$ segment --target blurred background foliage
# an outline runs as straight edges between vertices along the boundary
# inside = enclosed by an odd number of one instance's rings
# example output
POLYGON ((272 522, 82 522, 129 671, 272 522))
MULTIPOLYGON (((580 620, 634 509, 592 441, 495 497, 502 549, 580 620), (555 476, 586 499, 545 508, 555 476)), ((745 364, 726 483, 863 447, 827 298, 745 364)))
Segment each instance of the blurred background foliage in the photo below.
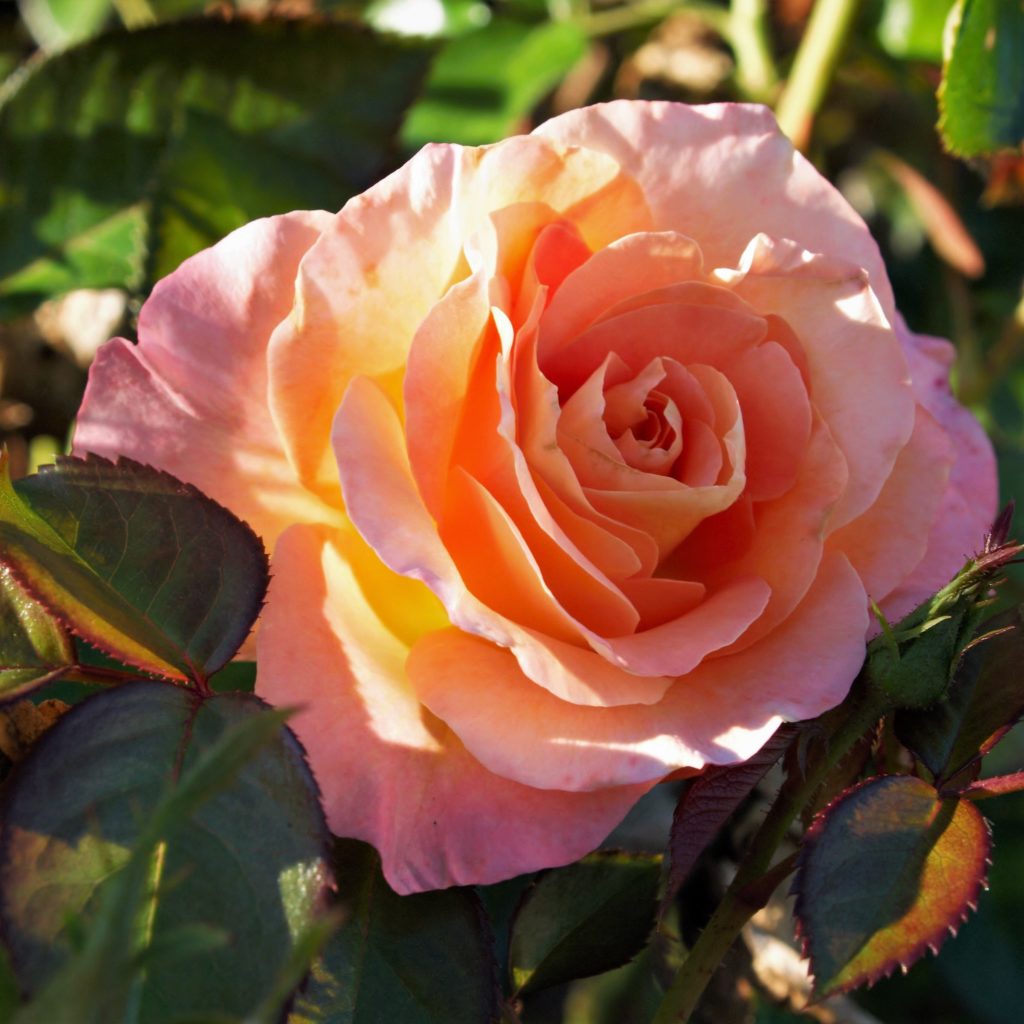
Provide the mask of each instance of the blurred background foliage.
MULTIPOLYGON (((901 310, 913 330, 952 338, 959 351, 955 388, 987 427, 997 448, 1004 499, 1024 494, 1024 13, 1018 0, 693 0, 10 0, 0 0, 0 439, 8 445, 15 473, 27 473, 65 447, 93 352, 113 333, 132 336, 139 307, 153 284, 191 254, 255 217, 305 207, 338 208, 428 141, 489 143, 573 107, 616 97, 756 101, 774 106, 786 131, 866 219, 883 251, 901 310)), ((992 889, 959 938, 900 978, 850 1000, 805 1011, 818 1020, 895 1024, 1001 1024, 1020 1018, 1024 984, 1024 800, 1019 795, 987 805, 997 837, 992 889)), ((708 1021, 797 1021, 801 982, 785 972, 786 952, 768 919, 709 997, 708 1021)), ((526 1000, 524 1024, 627 1024, 648 1019, 656 994, 657 950, 619 971, 526 1000)), ((620 838, 638 843, 662 825, 673 800, 644 804, 620 838)), ((1013 770, 1024 760, 1020 729, 990 770, 1013 770)), ((1018 569, 1004 590, 1007 603, 1024 601, 1024 574, 1018 569)), ((705 873, 694 884, 710 889, 721 882, 705 873)))

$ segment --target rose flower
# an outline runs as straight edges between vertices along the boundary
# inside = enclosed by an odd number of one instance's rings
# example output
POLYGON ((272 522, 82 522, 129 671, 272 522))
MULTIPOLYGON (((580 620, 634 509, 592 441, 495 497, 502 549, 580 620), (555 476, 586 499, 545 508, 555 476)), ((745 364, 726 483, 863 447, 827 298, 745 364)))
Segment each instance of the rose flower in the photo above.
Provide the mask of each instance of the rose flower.
POLYGON ((948 393, 949 344, 909 333, 895 312, 890 285, 867 227, 756 106, 620 102, 571 112, 524 136, 480 149, 435 144, 335 214, 302 211, 250 224, 188 261, 157 286, 140 314, 138 346, 116 339, 99 352, 78 423, 75 449, 145 461, 193 483, 252 523, 272 552, 273 581, 257 634, 257 692, 272 702, 303 707, 292 723, 310 755, 333 830, 374 843, 398 892, 499 879, 576 859, 600 843, 640 795, 669 774, 748 759, 783 721, 813 718, 843 699, 863 660, 871 598, 896 617, 944 583, 979 545, 995 506, 994 458, 982 431, 948 393))

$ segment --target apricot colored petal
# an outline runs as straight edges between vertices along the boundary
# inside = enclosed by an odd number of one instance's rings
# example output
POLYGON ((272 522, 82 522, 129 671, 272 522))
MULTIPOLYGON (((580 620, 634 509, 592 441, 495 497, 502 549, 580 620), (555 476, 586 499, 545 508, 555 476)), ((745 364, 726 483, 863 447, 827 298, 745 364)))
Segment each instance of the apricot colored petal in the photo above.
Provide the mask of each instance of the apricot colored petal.
POLYGON ((700 582, 657 577, 625 579, 621 584, 623 591, 635 606, 641 617, 642 629, 648 629, 676 619, 696 608, 704 598, 707 588, 700 582))
POLYGON ((529 678, 567 700, 600 706, 658 701, 671 681, 665 678, 631 676, 597 654, 513 622, 481 602, 465 586, 414 486, 400 423, 386 396, 375 383, 363 377, 352 381, 336 417, 333 440, 349 517, 363 538, 392 571, 426 583, 444 605, 452 624, 511 650, 529 678))
POLYGON ((404 379, 405 433, 410 462, 419 491, 427 507, 436 518, 441 515, 444 488, 467 394, 472 378, 476 358, 481 349, 484 334, 492 324, 487 279, 482 273, 477 273, 451 288, 430 312, 415 334, 404 379))
POLYGON ((612 659, 626 669, 642 675, 653 674, 680 676, 691 671, 710 654, 727 646, 738 639, 766 608, 772 591, 765 581, 753 576, 735 580, 706 596, 699 605, 676 619, 632 635, 613 639, 608 644, 612 659))
POLYGON ((333 217, 326 213, 300 212, 253 222, 185 262, 157 285, 140 313, 138 346, 118 338, 102 348, 95 359, 76 427, 73 450, 79 454, 89 451, 110 457, 123 455, 165 470, 203 490, 247 520, 271 547, 284 526, 294 522, 337 521, 340 513, 302 488, 290 467, 267 407, 267 346, 273 331, 291 308, 296 267, 333 217))
POLYGON ((535 133, 611 155, 644 191, 657 231, 675 231, 699 240, 708 267, 735 265, 750 238, 758 232, 791 239, 810 252, 835 253, 865 269, 889 319, 894 311, 892 294, 879 251, 862 220, 837 191, 784 137, 766 106, 727 103, 695 106, 663 102, 618 101, 574 110, 546 122, 535 133))
MULTIPOLYGON (((384 873, 392 887, 401 894, 455 885, 488 884, 529 871, 573 861, 599 844, 647 787, 642 785, 583 794, 534 789, 492 774, 473 758, 450 730, 420 706, 405 676, 406 645, 388 629, 366 597, 367 582, 354 572, 349 548, 361 541, 298 526, 283 535, 275 553, 275 571, 260 633, 257 692, 269 702, 302 709, 290 722, 309 754, 332 832, 371 842, 381 854, 384 873)), ((416 584, 401 578, 394 597, 405 601, 416 584)))
POLYGON ((873 506, 865 513, 830 536, 827 543, 829 549, 842 551, 860 575, 869 597, 880 602, 905 579, 924 557, 929 535, 947 487, 953 456, 949 439, 933 417, 922 408, 918 407, 914 433, 896 461, 892 473, 873 506))
POLYGON ((454 630, 426 635, 413 646, 407 666, 411 682, 423 703, 450 725, 470 751, 492 770, 527 784, 591 792, 606 786, 650 782, 678 769, 742 761, 755 754, 782 721, 814 717, 841 701, 863 663, 868 605, 860 579, 841 554, 826 557, 816 581, 797 611, 756 647, 736 654, 710 659, 675 684, 660 703, 651 707, 590 708, 570 705, 543 691, 531 692, 513 658, 499 648, 454 630))
POLYGON ((915 403, 906 360, 896 335, 862 269, 851 262, 811 254, 793 243, 760 236, 751 242, 736 271, 718 269, 717 274, 760 311, 781 316, 802 342, 809 368, 811 398, 845 456, 850 474, 848 485, 833 514, 833 529, 851 521, 874 503, 897 457, 913 431, 915 403))
MULTIPOLYGON (((709 539, 696 530, 670 562, 668 572, 686 578, 699 578, 711 587, 720 586, 742 576, 755 576, 765 580, 771 588, 771 598, 764 612, 743 636, 736 646, 746 648, 771 632, 803 601, 818 572, 824 549, 824 539, 831 512, 846 486, 847 472, 844 458, 824 424, 819 419, 814 425, 800 474, 794 486, 779 499, 756 506, 754 531, 748 546, 730 559, 722 538, 709 539), (720 556, 710 564, 704 554, 708 545, 720 556), (697 564, 689 562, 694 547, 697 564)), ((746 536, 740 521, 738 536, 746 536)), ((729 523, 726 530, 734 530, 738 524, 729 523)), ((706 526, 714 528, 717 520, 710 520, 706 526)))
POLYGON ((766 342, 739 359, 729 372, 729 380, 735 390, 742 411, 746 444, 746 462, 747 492, 753 501, 771 500, 784 494, 796 481, 811 432, 812 416, 807 392, 799 372, 784 349, 774 342, 766 342))
MULTIPOLYGON (((335 484, 329 442, 331 421, 351 378, 360 375, 383 379, 392 378, 405 366, 412 338, 428 313, 449 288, 478 268, 492 274, 498 249, 488 214, 503 207, 543 202, 578 228, 589 245, 602 245, 626 231, 648 226, 646 207, 638 189, 611 159, 599 153, 568 149, 539 138, 518 137, 487 148, 470 149, 449 145, 428 145, 397 171, 347 204, 304 259, 298 275, 296 304, 287 323, 275 334, 270 353, 270 402, 288 453, 301 479, 317 489, 335 484)), ((401 385, 389 381, 396 398, 401 385)))
POLYGON ((651 232, 629 235, 596 252, 583 264, 564 279, 555 293, 545 316, 541 350, 544 355, 558 351, 616 304, 660 287, 703 278, 703 267, 700 249, 693 239, 671 232, 651 232))
POLYGON ((571 394, 585 382, 612 352, 618 355, 635 375, 659 356, 685 365, 700 363, 726 370, 733 360, 762 341, 766 332, 766 324, 760 316, 723 306, 666 303, 636 309, 599 321, 557 352, 541 357, 541 369, 558 387, 561 394, 571 394))

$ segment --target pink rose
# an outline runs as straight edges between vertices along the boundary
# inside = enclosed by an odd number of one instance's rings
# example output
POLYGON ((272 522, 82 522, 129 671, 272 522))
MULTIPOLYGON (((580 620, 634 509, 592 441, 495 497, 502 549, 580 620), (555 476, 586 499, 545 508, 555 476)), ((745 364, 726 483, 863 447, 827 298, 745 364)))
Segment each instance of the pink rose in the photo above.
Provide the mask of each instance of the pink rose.
POLYGON ((749 758, 784 720, 812 718, 842 700, 863 659, 870 596, 896 617, 944 582, 979 545, 995 505, 994 458, 982 431, 948 393, 949 345, 910 334, 898 319, 886 274, 866 226, 756 106, 617 103, 564 114, 527 136, 479 149, 433 145, 336 214, 303 211, 251 224, 188 261, 155 289, 140 317, 138 347, 115 339, 97 357, 79 422, 75 448, 150 462, 194 483, 248 519, 271 547, 274 578, 258 634, 258 691, 271 701, 305 706, 294 725, 310 754, 334 831, 373 842, 397 891, 490 881, 575 859, 598 844, 643 792, 670 773, 749 758))

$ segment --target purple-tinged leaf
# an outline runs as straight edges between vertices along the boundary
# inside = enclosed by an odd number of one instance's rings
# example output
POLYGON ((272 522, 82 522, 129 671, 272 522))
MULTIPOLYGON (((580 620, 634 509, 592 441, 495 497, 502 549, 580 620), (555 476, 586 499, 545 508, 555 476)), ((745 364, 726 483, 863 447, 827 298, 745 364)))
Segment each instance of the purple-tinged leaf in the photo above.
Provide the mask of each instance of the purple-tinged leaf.
POLYGON ((987 823, 972 802, 954 796, 943 799, 931 785, 917 777, 894 775, 874 778, 848 790, 818 816, 805 838, 793 887, 796 897, 796 918, 805 956, 809 956, 817 998, 876 982, 899 967, 905 970, 928 950, 936 953, 948 934, 955 934, 984 887, 991 841, 987 823))
POLYGON ((88 459, 60 458, 58 464, 12 485, 0 462, 0 565, 65 628, 126 663, 149 672, 181 680, 204 678, 225 664, 241 645, 260 609, 268 580, 267 556, 253 531, 220 505, 167 474, 124 460, 116 464, 92 455, 88 459))
POLYGON ((1024 714, 1024 621, 1019 607, 987 620, 979 629, 979 637, 966 652, 957 670, 945 700, 926 710, 899 712, 896 717, 896 730, 899 738, 927 767, 937 779, 939 787, 993 747, 1024 714))
POLYGON ((670 903, 690 874, 701 855, 725 823, 787 749, 799 731, 795 726, 783 725, 760 751, 747 761, 737 765, 711 767, 691 782, 681 798, 674 814, 669 841, 670 868, 663 907, 670 903))
POLYGON ((957 795, 976 801, 1024 790, 1024 770, 1013 773, 974 780, 956 790, 957 795))

